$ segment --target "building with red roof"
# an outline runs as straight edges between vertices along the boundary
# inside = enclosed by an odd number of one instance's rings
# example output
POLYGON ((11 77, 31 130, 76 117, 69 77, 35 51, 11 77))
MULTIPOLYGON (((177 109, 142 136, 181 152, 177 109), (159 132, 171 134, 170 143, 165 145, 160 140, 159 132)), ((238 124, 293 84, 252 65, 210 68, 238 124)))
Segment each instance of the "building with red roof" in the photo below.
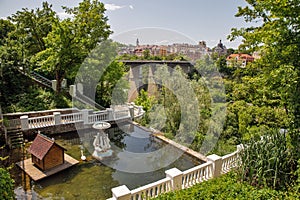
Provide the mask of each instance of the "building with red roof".
POLYGON ((231 65, 241 67, 243 68, 246 67, 247 63, 252 62, 254 61, 254 57, 250 55, 246 54, 238 53, 240 54, 233 54, 229 55, 226 59, 227 63, 227 66, 233 66, 231 65))
POLYGON ((51 139, 44 135, 40 134, 38 134, 31 145, 28 150, 31 155, 32 163, 37 167, 43 171, 48 170, 57 166, 64 164, 65 161, 64 156, 64 151, 67 150, 56 143, 55 143, 54 139, 51 139))

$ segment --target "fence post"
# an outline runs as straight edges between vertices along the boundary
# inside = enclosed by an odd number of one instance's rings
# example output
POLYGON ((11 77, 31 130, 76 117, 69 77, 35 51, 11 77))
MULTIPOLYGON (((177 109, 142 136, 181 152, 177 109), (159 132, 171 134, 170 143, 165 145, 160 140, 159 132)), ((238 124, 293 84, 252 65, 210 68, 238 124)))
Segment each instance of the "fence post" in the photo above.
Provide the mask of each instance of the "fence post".
POLYGON ((88 109, 84 109, 80 112, 82 112, 82 116, 84 124, 88 124, 88 122, 89 110, 88 109))
POLYGON ((138 114, 141 114, 143 110, 143 106, 138 106, 138 114))
POLYGON ((173 191, 180 190, 182 189, 182 182, 183 172, 176 168, 173 168, 165 171, 166 177, 172 178, 171 179, 171 186, 173 191))
POLYGON ((57 83, 57 81, 55 80, 53 80, 51 81, 52 85, 52 89, 55 91, 56 91, 57 83))
POLYGON ((134 120, 134 106, 128 106, 129 110, 129 115, 130 113, 131 120, 134 120))
POLYGON ((131 195, 131 191, 128 189, 126 185, 121 185, 123 186, 119 186, 111 189, 113 197, 113 199, 118 200, 130 200, 131 195))
POLYGON ((222 157, 219 156, 215 154, 214 154, 207 156, 207 160, 212 162, 213 164, 213 169, 212 174, 213 172, 212 176, 213 178, 217 177, 221 175, 222 167, 222 157))
POLYGON ((243 144, 239 144, 238 146, 237 144, 237 152, 239 152, 243 150, 244 148, 243 144))
POLYGON ((77 96, 76 95, 76 85, 70 85, 69 94, 73 97, 77 96))
POLYGON ((60 125, 61 123, 61 113, 59 112, 53 112, 54 120, 54 125, 60 125))
POLYGON ((21 116, 20 118, 21 124, 21 129, 24 130, 28 130, 29 128, 28 117, 26 114, 25 116, 21 116))
POLYGON ((108 120, 114 120, 114 116, 113 109, 112 108, 108 108, 106 109, 108 113, 108 120))

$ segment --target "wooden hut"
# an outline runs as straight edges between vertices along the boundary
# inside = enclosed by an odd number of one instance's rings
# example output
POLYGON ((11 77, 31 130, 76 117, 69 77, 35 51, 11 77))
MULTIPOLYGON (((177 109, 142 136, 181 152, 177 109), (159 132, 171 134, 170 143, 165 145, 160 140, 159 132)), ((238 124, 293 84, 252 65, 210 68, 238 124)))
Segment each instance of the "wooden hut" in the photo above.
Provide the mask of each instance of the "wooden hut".
POLYGON ((44 135, 40 134, 39 133, 36 137, 28 150, 31 155, 32 163, 37 167, 43 171, 48 170, 54 167, 64 164, 65 160, 64 156, 64 152, 66 149, 57 144, 53 139, 51 139, 44 135))

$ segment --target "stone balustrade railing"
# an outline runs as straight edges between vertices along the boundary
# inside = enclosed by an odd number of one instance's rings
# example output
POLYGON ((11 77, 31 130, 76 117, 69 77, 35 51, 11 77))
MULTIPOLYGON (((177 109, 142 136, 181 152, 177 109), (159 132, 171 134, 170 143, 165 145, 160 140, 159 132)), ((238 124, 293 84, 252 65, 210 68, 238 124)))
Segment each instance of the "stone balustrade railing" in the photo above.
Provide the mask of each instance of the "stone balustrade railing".
POLYGON ((118 187, 112 188, 113 197, 107 200, 144 200, 156 197, 160 195, 168 192, 173 191, 184 189, 191 187, 197 184, 219 176, 222 174, 229 172, 233 168, 237 167, 238 158, 238 154, 242 146, 238 145, 236 151, 230 154, 226 155, 222 157, 214 154, 207 157, 207 162, 198 166, 192 168, 184 171, 183 172, 176 168, 170 169, 166 171, 165 170, 166 178, 157 181, 141 187, 131 190, 128 189, 126 185, 123 185, 118 187))
POLYGON ((37 117, 32 117, 30 118, 26 115, 20 117, 20 119, 9 120, 9 124, 10 128, 19 126, 23 130, 39 128, 48 127, 56 125, 67 124, 82 122, 85 124, 92 124, 98 121, 115 121, 125 119, 130 119, 128 118, 134 119, 138 113, 139 115, 144 113, 143 109, 139 106, 132 106, 135 104, 130 104, 131 106, 123 106, 119 108, 111 109, 113 108, 107 108, 106 110, 97 112, 93 112, 93 110, 84 109, 74 113, 66 114, 62 114, 59 112, 53 112, 52 115, 49 115, 37 117))
POLYGON ((141 187, 133 190, 131 192, 131 199, 147 199, 156 197, 160 194, 167 192, 170 192, 172 189, 171 184, 171 178, 167 177, 165 178, 155 182, 141 187))
POLYGON ((23 128, 24 122, 27 119, 28 122, 26 124, 28 127, 28 129, 38 128, 52 126, 55 124, 54 121, 54 116, 52 115, 53 116, 49 115, 51 116, 46 116, 30 118, 22 118, 21 121, 21 128, 23 128), (23 121, 23 125, 22 123, 23 121))
MULTIPOLYGON (((83 121, 83 115, 80 111, 79 113, 73 113, 69 114, 61 115, 60 123, 64 124, 68 124, 72 123, 81 122, 83 121)), ((57 115, 61 114, 59 113, 54 113, 54 116, 57 115)))
POLYGON ((228 172, 233 168, 237 167, 238 162, 237 157, 238 156, 237 153, 233 152, 233 153, 226 155, 222 157, 222 169, 221 173, 224 174, 228 172))
POLYGON ((106 111, 102 111, 95 114, 91 115, 88 116, 88 123, 93 123, 97 121, 107 121, 105 120, 109 119, 108 112, 106 111))
POLYGON ((183 181, 182 186, 184 188, 188 188, 198 183, 200 183, 209 179, 212 178, 212 171, 213 167, 212 162, 208 162, 198 166, 194 167, 183 172, 182 183, 183 181))

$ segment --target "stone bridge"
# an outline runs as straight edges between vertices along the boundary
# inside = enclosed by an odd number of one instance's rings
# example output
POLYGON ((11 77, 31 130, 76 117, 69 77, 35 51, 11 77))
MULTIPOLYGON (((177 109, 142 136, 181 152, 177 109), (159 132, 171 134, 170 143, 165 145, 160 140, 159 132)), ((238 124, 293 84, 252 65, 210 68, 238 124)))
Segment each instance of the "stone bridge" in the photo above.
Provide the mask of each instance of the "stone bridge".
POLYGON ((153 76, 159 66, 166 65, 168 66, 170 70, 173 69, 178 66, 187 74, 190 76, 197 71, 195 70, 194 66, 194 63, 192 63, 188 61, 176 61, 154 60, 119 60, 119 62, 121 62, 128 66, 129 66, 129 73, 128 78, 130 86, 130 88, 128 92, 128 102, 132 102, 138 95, 140 91, 140 90, 145 89, 144 90, 148 91, 149 94, 154 94, 157 89, 157 88, 156 84, 151 83, 153 82, 153 76))

